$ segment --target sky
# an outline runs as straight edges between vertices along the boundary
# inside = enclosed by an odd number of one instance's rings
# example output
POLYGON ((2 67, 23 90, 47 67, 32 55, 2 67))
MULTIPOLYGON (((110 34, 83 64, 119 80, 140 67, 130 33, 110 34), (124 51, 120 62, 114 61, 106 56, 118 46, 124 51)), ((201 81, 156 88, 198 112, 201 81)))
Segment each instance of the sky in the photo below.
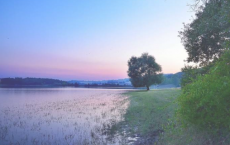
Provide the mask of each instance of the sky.
POLYGON ((193 0, 177 0, 176 2, 172 0, 32 0, 0 0, 0 78, 7 77, 39 77, 52 78, 66 80, 102 80, 128 78, 127 73, 128 68, 127 63, 132 56, 141 56, 141 54, 146 52, 155 57, 157 63, 161 65, 163 73, 174 73, 179 72, 186 63, 183 61, 187 58, 187 54, 177 33, 183 28, 183 23, 190 23, 194 14, 188 4, 193 4, 193 0))

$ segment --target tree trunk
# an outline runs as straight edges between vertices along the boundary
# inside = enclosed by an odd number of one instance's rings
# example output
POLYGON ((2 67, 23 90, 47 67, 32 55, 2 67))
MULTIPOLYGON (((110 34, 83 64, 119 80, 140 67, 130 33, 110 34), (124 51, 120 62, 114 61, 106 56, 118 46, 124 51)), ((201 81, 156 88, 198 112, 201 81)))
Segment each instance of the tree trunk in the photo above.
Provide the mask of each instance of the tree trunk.
POLYGON ((147 91, 149 91, 149 86, 145 86, 147 87, 147 91))

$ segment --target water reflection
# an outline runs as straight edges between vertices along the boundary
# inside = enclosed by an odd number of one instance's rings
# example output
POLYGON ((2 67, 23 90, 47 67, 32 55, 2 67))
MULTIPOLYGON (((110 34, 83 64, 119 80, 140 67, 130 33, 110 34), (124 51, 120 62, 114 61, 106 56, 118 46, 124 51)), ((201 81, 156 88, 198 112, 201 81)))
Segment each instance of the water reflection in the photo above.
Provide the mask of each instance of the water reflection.
POLYGON ((54 88, 50 89, 0 89, 0 97, 1 101, 0 114, 0 144, 61 144, 121 144, 123 141, 122 137, 118 135, 110 141, 106 138, 109 136, 108 131, 113 125, 119 122, 123 119, 122 117, 128 105, 127 97, 121 94, 127 90, 112 90, 90 89, 60 88, 54 88))

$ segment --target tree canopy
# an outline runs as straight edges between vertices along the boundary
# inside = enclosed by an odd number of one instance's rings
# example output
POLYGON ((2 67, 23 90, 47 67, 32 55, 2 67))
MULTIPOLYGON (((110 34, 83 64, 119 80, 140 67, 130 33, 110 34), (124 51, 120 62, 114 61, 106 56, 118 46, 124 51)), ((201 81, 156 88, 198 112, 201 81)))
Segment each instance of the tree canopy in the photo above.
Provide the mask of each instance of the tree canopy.
POLYGON ((136 87, 147 87, 147 90, 149 90, 149 86, 154 85, 152 84, 157 84, 161 83, 162 80, 161 67, 160 65, 156 63, 155 58, 147 53, 144 53, 140 56, 142 57, 134 57, 136 56, 131 57, 129 61, 128 62, 128 67, 129 67, 128 71, 128 75, 133 86, 136 87))
POLYGON ((196 9, 196 18, 189 24, 184 24, 184 29, 179 32, 179 37, 180 35, 183 44, 188 54, 187 62, 191 62, 200 63, 201 66, 204 66, 208 64, 212 61, 219 58, 223 51, 227 49, 225 43, 230 37, 230 0, 207 0, 196 9))
MULTIPOLYGON (((221 136, 223 143, 227 140, 222 138, 224 136, 229 132, 230 121, 229 112, 229 99, 230 93, 229 89, 230 85, 230 47, 229 43, 230 37, 230 0, 204 0, 202 4, 196 8, 196 17, 191 23, 184 26, 184 30, 180 32, 180 36, 187 52, 188 52, 188 57, 187 61, 190 62, 200 63, 200 67, 185 66, 182 70, 183 76, 181 81, 182 93, 178 98, 178 103, 179 107, 177 111, 178 116, 184 125, 196 125, 197 129, 212 130, 211 134, 215 135, 221 136), (218 135, 220 131, 222 135, 218 135)), ((215 138, 214 140, 210 139, 210 143, 214 144, 215 138)), ((196 0, 196 5, 202 0, 196 0)), ((218 144, 222 144, 218 140, 218 144)))

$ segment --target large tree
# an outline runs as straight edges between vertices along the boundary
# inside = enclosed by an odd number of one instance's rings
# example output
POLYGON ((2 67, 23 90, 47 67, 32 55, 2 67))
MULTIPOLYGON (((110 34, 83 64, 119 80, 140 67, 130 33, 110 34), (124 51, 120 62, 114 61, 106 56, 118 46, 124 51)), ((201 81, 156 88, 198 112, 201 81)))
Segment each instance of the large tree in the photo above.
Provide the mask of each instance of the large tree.
POLYGON ((146 87, 148 91, 149 89, 149 87, 154 84, 158 84, 161 83, 162 80, 161 67, 160 65, 156 63, 155 58, 147 53, 143 53, 141 57, 134 57, 136 56, 131 57, 129 61, 128 62, 128 67, 129 67, 128 71, 128 75, 130 78, 131 82, 134 87, 146 87))
POLYGON ((214 60, 219 58, 222 53, 226 49, 226 40, 229 40, 230 36, 230 0, 204 0, 203 3, 200 2, 202 0, 196 0, 196 16, 194 20, 190 23, 184 25, 184 29, 179 32, 183 44, 188 54, 187 62, 191 62, 200 63, 201 67, 207 65, 214 60))

